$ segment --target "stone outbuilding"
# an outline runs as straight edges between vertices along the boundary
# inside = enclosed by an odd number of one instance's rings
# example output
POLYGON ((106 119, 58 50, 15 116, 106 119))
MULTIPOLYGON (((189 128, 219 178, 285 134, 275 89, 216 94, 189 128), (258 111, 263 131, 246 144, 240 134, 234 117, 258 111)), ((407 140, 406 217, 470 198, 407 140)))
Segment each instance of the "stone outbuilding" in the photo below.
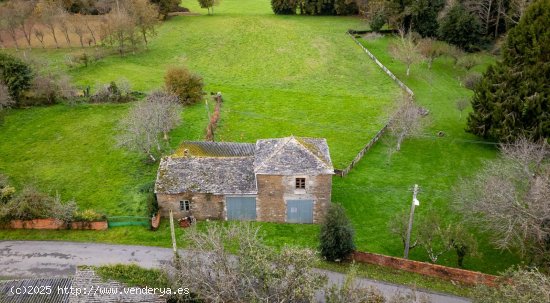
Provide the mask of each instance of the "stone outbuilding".
POLYGON ((156 180, 155 191, 162 216, 168 216, 170 209, 177 218, 193 215, 196 219, 249 220, 297 223, 319 223, 331 201, 332 176, 334 172, 326 140, 317 138, 286 137, 286 138, 259 140, 255 143, 205 142, 184 142, 175 154, 161 159, 156 180))

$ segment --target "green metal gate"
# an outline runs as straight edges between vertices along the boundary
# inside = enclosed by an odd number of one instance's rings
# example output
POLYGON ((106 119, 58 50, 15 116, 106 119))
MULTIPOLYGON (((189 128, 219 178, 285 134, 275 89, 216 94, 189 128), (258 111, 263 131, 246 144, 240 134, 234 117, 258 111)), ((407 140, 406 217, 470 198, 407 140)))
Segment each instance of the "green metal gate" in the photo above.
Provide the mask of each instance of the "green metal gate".
POLYGON ((313 200, 287 200, 287 223, 313 223, 313 200))
POLYGON ((133 216, 116 216, 112 217, 108 217, 108 224, 109 228, 111 227, 132 226, 144 226, 149 227, 150 225, 151 219, 147 217, 133 216))
POLYGON ((226 197, 227 219, 230 220, 256 220, 256 197, 226 197))

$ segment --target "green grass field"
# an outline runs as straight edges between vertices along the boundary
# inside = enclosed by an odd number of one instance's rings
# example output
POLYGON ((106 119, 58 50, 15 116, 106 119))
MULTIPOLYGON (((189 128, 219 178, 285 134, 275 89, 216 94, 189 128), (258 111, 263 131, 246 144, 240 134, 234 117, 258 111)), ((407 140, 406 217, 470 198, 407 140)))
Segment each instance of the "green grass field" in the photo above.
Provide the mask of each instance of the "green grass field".
MULTIPOLYGON (((203 76, 209 91, 222 91, 225 100, 217 140, 253 142, 257 139, 293 135, 327 138, 335 167, 343 168, 385 122, 389 106, 400 93, 398 86, 374 64, 345 33, 347 29, 366 26, 356 17, 275 16, 271 12, 268 0, 224 0, 214 16, 209 16, 193 1, 185 0, 182 5, 204 14, 200 16, 175 17, 164 23, 147 51, 125 57, 111 56, 89 66, 67 70, 81 87, 127 77, 137 90, 146 91, 161 87, 166 67, 183 64, 203 76)), ((411 193, 407 190, 417 182, 422 188, 417 216, 422 216, 429 206, 446 218, 451 219, 455 216, 449 207, 452 189, 459 177, 474 174, 483 160, 495 157, 496 151, 493 145, 469 142, 479 140, 464 132, 465 120, 454 107, 456 98, 471 95, 456 79, 465 73, 444 58, 436 60, 432 72, 422 65, 413 68, 410 78, 406 79, 403 64, 393 61, 387 53, 388 38, 365 42, 379 59, 416 92, 418 102, 430 110, 430 125, 422 138, 406 140, 401 151, 389 158, 387 151, 392 142, 387 136, 368 153, 346 178, 334 177, 333 200, 345 206, 355 226, 357 249, 399 256, 402 252, 400 240, 388 234, 387 221, 396 212, 409 207, 411 193), (434 135, 443 130, 447 136, 439 138, 434 135)), ((155 179, 156 166, 144 164, 143 157, 115 147, 116 123, 127 111, 131 104, 109 105, 56 106, 40 108, 11 110, 0 130, 0 172, 9 175, 18 187, 30 182, 51 193, 58 191, 64 199, 74 198, 82 208, 92 208, 110 215, 143 215, 145 210, 144 196, 138 190, 155 179)), ((66 231, 0 231, 0 239, 51 239, 169 246, 169 235, 165 224, 158 233, 135 227, 114 228, 104 232, 66 231)), ((266 241, 275 246, 290 244, 316 248, 318 226, 259 223, 266 233, 266 241)), ((203 104, 184 109, 182 126, 172 132, 173 148, 183 139, 201 140, 208 116, 203 104)), ((487 245, 480 245, 481 257, 466 259, 466 268, 494 273, 518 262, 514 255, 493 250, 487 245)), ((63 50, 32 50, 35 55, 52 60, 55 67, 65 69, 64 57, 81 49, 63 50)), ((414 259, 428 260, 418 247, 411 252, 414 259)), ((453 254, 441 259, 441 264, 456 265, 453 254)), ((476 68, 483 71, 485 65, 476 68)))

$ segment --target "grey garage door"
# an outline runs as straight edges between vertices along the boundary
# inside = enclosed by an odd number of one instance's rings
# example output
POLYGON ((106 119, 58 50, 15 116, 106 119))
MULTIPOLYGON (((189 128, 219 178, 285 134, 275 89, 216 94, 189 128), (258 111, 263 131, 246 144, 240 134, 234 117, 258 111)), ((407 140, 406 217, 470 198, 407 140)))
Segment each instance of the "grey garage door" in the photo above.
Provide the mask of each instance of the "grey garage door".
POLYGON ((228 220, 256 220, 256 197, 226 197, 227 217, 228 220))
POLYGON ((287 200, 287 222, 292 223, 313 223, 313 200, 287 200))

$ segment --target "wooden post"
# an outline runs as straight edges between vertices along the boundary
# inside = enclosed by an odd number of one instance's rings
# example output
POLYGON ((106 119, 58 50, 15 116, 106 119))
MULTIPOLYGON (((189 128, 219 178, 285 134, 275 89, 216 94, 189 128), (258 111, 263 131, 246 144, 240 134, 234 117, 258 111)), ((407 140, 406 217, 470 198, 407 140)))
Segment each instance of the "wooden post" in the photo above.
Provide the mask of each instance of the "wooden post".
POLYGON ((413 199, 412 199, 410 215, 407 232, 407 236, 405 245, 404 256, 405 259, 408 259, 409 250, 410 246, 410 239, 413 222, 415 206, 417 206, 418 201, 417 203, 418 186, 416 183, 413 190, 413 199))
POLYGON ((172 244, 174 253, 177 257, 177 250, 175 232, 174 223, 172 210, 170 210, 170 225, 172 244))

